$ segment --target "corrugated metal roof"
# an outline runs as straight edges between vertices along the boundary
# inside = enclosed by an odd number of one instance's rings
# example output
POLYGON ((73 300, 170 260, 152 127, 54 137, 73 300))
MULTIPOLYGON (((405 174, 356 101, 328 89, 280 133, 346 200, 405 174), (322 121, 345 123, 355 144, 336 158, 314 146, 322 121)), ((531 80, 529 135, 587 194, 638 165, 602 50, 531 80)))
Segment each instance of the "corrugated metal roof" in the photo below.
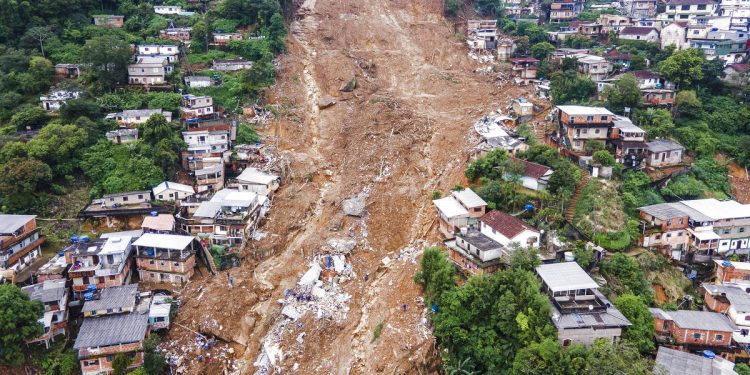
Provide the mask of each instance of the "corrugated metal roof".
POLYGON ((468 188, 461 190, 457 191, 454 191, 450 194, 454 197, 466 207, 470 208, 474 208, 484 206, 488 204, 472 190, 468 188))
POLYGON ((36 215, 0 215, 0 234, 13 234, 17 230, 22 227, 28 222, 36 218, 36 215))
POLYGON ((136 297, 138 293, 137 284, 128 284, 121 286, 106 288, 101 291, 100 298, 95 300, 86 301, 81 311, 85 312, 123 308, 134 307, 136 302, 136 297))
POLYGON ((701 356, 664 347, 659 347, 656 358, 656 364, 655 373, 662 373, 658 370, 663 369, 665 375, 727 375, 736 374, 736 372, 728 368, 722 369, 718 362, 723 361, 720 359, 712 359, 701 356))
POLYGON ((77 336, 74 347, 76 349, 102 347, 139 342, 145 339, 148 326, 148 314, 130 313, 129 314, 111 315, 99 317, 93 317, 85 318, 77 336))
POLYGON ((684 328, 704 330, 709 330, 725 332, 734 332, 737 328, 727 317, 721 314, 712 312, 703 311, 679 310, 677 311, 670 311, 668 314, 677 326, 684 328))
POLYGON ((536 272, 550 290, 554 292, 563 291, 585 289, 596 289, 600 286, 575 262, 565 262, 561 263, 544 264, 537 267, 536 272))

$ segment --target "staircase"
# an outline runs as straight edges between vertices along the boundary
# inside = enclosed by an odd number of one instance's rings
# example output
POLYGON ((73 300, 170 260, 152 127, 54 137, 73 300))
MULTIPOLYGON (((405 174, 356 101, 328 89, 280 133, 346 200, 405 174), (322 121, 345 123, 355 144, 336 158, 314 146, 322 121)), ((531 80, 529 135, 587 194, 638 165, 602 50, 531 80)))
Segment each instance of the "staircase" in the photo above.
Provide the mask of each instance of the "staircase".
POLYGON ((573 225, 573 219, 576 207, 582 191, 587 185, 590 179, 589 171, 582 170, 582 178, 573 195, 569 203, 565 213, 565 218, 567 222, 573 225))

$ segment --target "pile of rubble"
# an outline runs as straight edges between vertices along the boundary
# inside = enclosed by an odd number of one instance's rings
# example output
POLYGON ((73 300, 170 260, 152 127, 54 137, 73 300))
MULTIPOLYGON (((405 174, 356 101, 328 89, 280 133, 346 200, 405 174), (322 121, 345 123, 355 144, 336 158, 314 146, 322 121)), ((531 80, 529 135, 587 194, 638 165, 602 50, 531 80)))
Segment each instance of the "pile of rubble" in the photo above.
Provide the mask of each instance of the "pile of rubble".
POLYGON ((158 350, 162 352, 171 370, 176 374, 182 374, 187 372, 200 364, 205 364, 218 367, 222 369, 222 373, 229 375, 240 375, 240 366, 235 362, 234 353, 234 349, 227 344, 201 334, 196 332, 192 340, 189 337, 185 340, 180 340, 164 341, 158 346, 158 350))
POLYGON ((495 55, 491 53, 479 54, 473 51, 469 51, 468 55, 471 59, 476 60, 482 63, 494 63, 496 59, 495 55))
POLYGON ((351 300, 351 295, 343 291, 339 285, 355 277, 351 263, 347 262, 346 257, 356 246, 356 240, 344 238, 334 238, 328 240, 323 249, 331 251, 326 255, 316 255, 310 263, 310 268, 302 275, 295 288, 285 290, 283 297, 277 301, 282 306, 280 318, 276 320, 263 342, 263 349, 254 364, 257 369, 256 374, 266 374, 277 368, 284 356, 281 346, 282 340, 290 334, 294 334, 298 345, 303 345, 305 334, 301 318, 309 311, 316 320, 329 320, 339 323, 346 320, 349 309, 348 304, 351 300))

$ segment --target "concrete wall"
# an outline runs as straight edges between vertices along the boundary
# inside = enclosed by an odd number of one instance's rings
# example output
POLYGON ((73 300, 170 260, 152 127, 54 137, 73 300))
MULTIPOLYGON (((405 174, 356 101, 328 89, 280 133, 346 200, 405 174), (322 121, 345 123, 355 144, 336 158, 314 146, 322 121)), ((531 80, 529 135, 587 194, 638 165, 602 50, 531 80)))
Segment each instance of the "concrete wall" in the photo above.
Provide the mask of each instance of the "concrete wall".
POLYGON ((578 343, 588 346, 592 345, 596 339, 602 338, 614 342, 615 339, 620 337, 622 332, 620 328, 595 329, 588 327, 590 328, 584 328, 566 329, 558 330, 558 339, 561 344, 565 345, 569 342, 573 344, 578 343))

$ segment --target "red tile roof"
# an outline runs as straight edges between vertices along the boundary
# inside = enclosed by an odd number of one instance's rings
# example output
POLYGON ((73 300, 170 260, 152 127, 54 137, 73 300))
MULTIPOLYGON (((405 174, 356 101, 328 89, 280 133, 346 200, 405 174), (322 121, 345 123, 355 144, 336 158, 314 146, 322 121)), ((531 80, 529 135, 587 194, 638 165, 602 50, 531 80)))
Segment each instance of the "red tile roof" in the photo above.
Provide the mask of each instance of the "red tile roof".
POLYGON ((517 218, 508 214, 497 210, 493 210, 481 217, 481 221, 488 226, 500 233, 507 238, 512 239, 521 233, 525 230, 529 230, 538 233, 538 231, 517 218))
POLYGON ((750 70, 750 64, 741 64, 735 63, 737 64, 731 64, 727 67, 731 68, 737 72, 740 73, 747 71, 749 68, 750 70))
POLYGON ((549 167, 539 164, 516 158, 511 158, 514 160, 523 163, 525 168, 524 175, 533 178, 537 179, 543 177, 550 169, 549 167))
POLYGON ((657 30, 652 27, 636 27, 630 26, 632 27, 625 27, 620 31, 620 35, 647 35, 653 31, 657 30))
POLYGON ((641 79, 657 79, 661 77, 658 73, 650 71, 641 70, 639 71, 632 71, 631 74, 633 74, 636 78, 641 79))

